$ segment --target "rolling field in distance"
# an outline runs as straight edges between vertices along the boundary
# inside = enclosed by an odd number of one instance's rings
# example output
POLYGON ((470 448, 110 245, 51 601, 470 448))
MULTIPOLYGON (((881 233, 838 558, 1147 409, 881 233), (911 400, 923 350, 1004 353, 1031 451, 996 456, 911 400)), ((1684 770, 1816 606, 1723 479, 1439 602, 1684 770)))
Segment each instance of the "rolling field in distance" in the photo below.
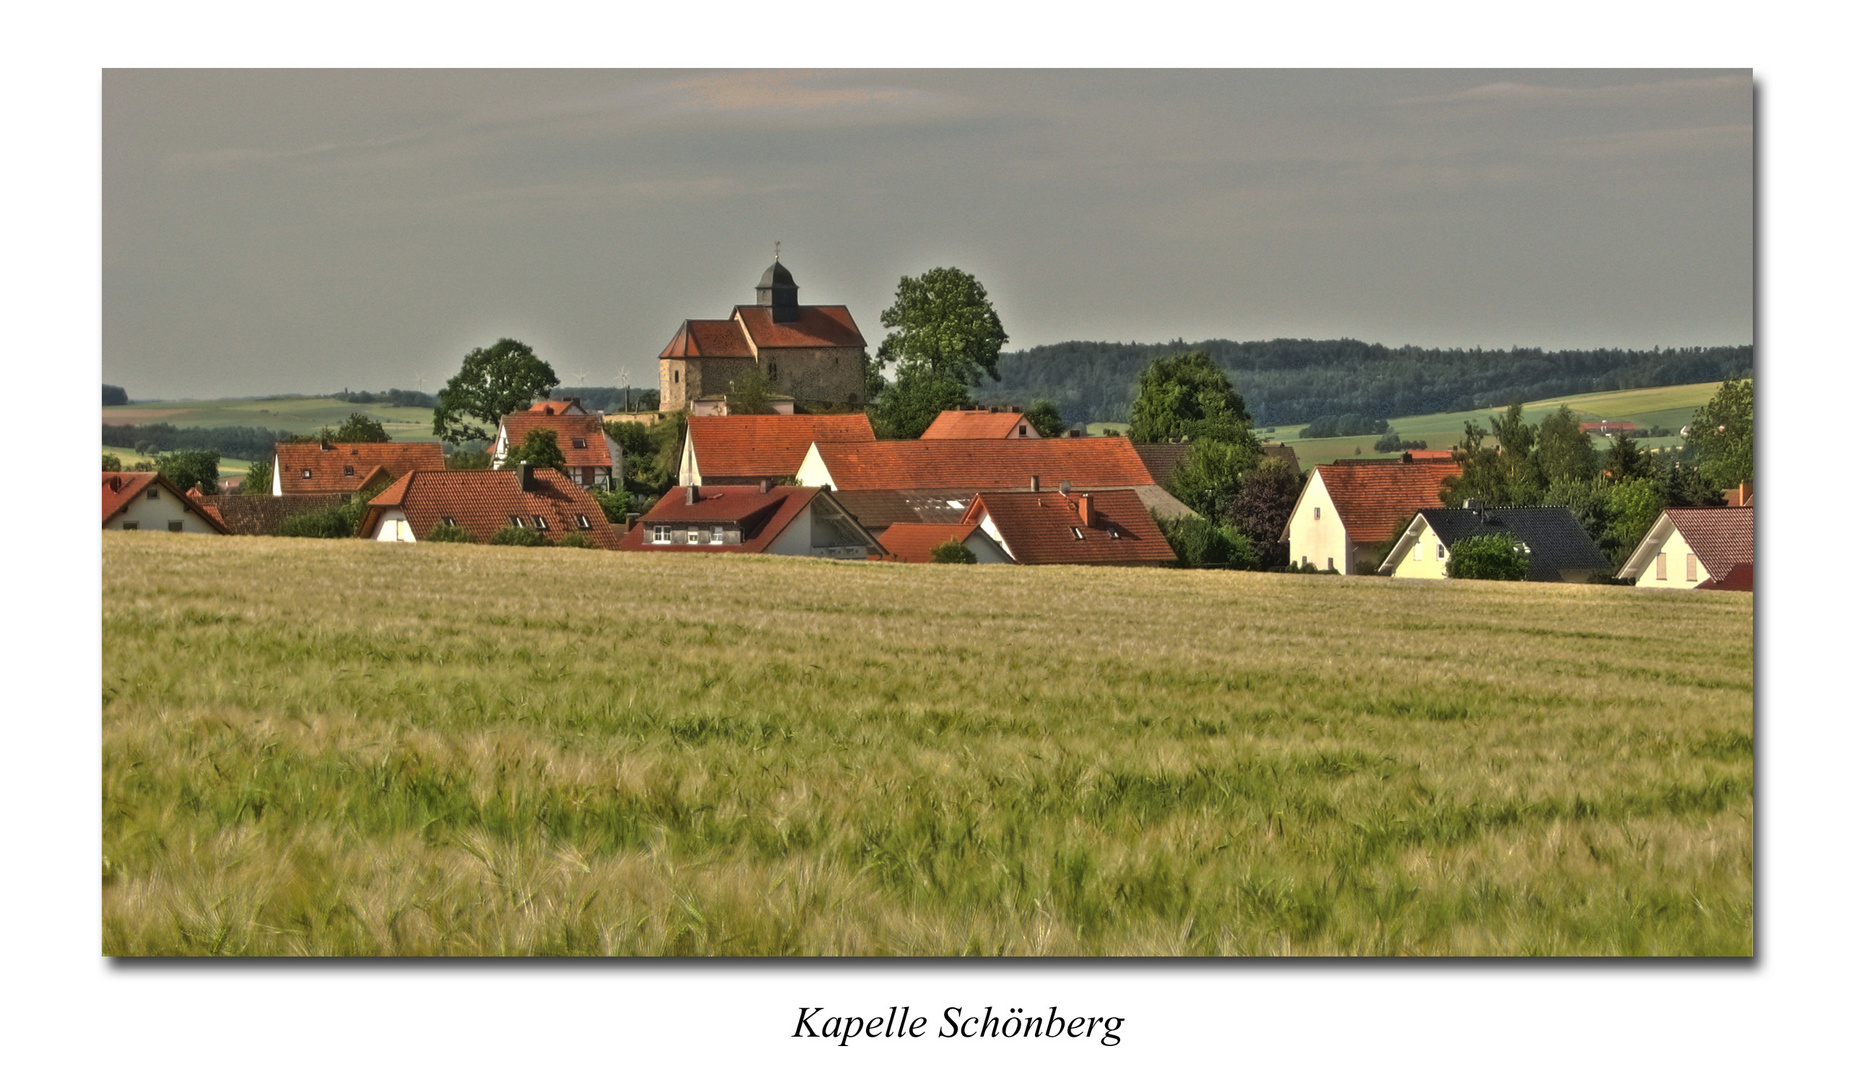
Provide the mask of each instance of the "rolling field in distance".
POLYGON ((141 402, 102 408, 103 424, 145 424, 163 422, 180 427, 252 426, 312 435, 325 426, 336 429, 350 414, 358 412, 380 421, 394 441, 434 441, 431 409, 393 407, 385 404, 353 404, 330 398, 272 398, 199 401, 171 401, 141 402))
POLYGON ((1748 594, 1489 582, 1421 582, 1196 571, 852 564, 796 559, 114 533, 102 537, 102 951, 106 954, 1748 954, 1753 948, 1752 601, 1748 594))

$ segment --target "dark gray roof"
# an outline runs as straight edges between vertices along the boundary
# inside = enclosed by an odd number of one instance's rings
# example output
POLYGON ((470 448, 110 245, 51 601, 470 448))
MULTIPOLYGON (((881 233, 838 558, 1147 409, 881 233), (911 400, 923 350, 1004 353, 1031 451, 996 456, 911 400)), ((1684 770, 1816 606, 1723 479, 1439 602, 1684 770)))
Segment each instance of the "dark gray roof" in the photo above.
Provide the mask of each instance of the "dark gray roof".
POLYGON ((1531 570, 1528 576, 1533 580, 1559 580, 1561 570, 1596 570, 1607 573, 1611 568, 1610 563, 1567 508, 1553 507, 1496 507, 1479 510, 1455 509, 1425 509, 1420 512, 1440 541, 1452 548, 1459 539, 1481 534, 1510 533, 1530 549, 1531 570))
POLYGON ((786 286, 795 286, 795 281, 791 273, 777 259, 765 272, 758 286, 766 289, 775 285, 786 286))

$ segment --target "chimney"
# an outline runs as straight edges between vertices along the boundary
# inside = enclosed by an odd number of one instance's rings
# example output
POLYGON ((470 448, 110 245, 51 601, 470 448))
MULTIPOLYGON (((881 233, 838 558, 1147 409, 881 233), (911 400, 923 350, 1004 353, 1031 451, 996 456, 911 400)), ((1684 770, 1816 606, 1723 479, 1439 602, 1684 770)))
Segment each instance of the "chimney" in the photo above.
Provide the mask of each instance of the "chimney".
POLYGON ((759 485, 759 492, 762 494, 769 494, 772 487, 772 480, 769 478, 761 478, 759 485))
POLYGON ((328 438, 322 438, 319 443, 320 450, 326 452, 332 450, 332 446, 328 438))
POLYGON ((518 465, 519 489, 524 492, 531 492, 535 490, 534 466, 530 463, 524 462, 518 465))
POLYGON ((1088 494, 1082 494, 1079 498, 1079 516, 1083 527, 1092 528, 1095 523, 1092 496, 1088 494))
POLYGON ((635 527, 641 515, 633 512, 625 515, 624 527, 627 532, 635 527))
POLYGON ((1041 490, 1040 485, 1040 477, 1036 474, 1031 474, 1029 488, 1033 492, 1038 492, 1041 490))
POLYGON ((688 485, 685 489, 685 505, 693 505, 700 500, 699 485, 688 485))

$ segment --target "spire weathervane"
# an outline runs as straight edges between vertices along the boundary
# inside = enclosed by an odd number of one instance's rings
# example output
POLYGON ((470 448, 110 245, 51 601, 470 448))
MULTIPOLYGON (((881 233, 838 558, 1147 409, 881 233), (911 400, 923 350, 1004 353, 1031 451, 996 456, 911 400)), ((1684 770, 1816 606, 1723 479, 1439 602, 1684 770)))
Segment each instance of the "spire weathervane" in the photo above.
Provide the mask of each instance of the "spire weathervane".
POLYGON ((781 241, 775 240, 775 262, 779 261, 781 241))

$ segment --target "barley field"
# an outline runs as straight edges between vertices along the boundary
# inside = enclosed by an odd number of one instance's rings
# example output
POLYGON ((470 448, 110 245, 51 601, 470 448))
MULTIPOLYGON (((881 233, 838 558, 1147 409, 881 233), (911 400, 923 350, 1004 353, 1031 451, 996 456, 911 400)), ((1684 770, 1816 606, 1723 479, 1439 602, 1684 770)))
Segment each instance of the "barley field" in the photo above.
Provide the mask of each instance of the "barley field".
POLYGON ((113 533, 102 537, 102 953, 107 955, 727 954, 1746 955, 1753 949, 1752 608, 1749 595, 1493 582, 1418 582, 1217 572, 831 563, 766 557, 625 555, 593 551, 113 533))

